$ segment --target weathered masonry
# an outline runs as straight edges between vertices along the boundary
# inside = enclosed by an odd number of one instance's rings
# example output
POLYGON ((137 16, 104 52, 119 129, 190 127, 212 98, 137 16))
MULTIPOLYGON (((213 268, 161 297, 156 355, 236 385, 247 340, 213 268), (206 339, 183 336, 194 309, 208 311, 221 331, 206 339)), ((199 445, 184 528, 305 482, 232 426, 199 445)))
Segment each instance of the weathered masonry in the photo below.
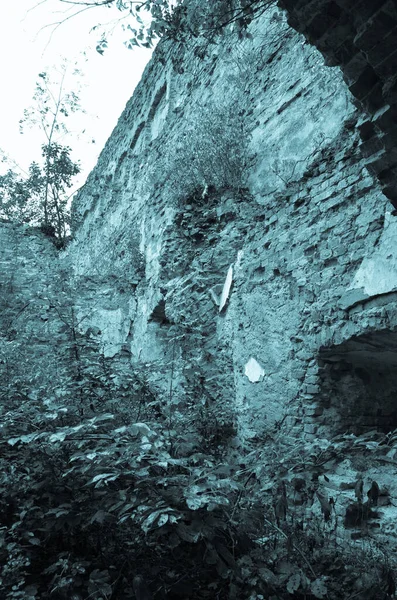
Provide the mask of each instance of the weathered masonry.
MULTIPOLYGON (((355 434, 375 429, 385 433, 397 427, 397 216, 397 88, 396 1, 282 0, 270 10, 249 26, 252 37, 238 41, 226 35, 222 43, 211 45, 196 39, 190 47, 161 43, 73 207, 74 240, 55 266, 68 275, 79 334, 97 346, 104 359, 118 361, 141 373, 153 395, 168 398, 170 387, 188 421, 192 404, 211 407, 226 439, 261 440, 281 423, 296 439, 329 439, 343 430, 355 434)), ((391 495, 397 496, 389 465, 368 465, 367 478, 384 476, 391 495)), ((393 507, 386 515, 390 535, 396 535, 393 507)), ((338 477, 355 478, 355 466, 350 463, 338 477)))

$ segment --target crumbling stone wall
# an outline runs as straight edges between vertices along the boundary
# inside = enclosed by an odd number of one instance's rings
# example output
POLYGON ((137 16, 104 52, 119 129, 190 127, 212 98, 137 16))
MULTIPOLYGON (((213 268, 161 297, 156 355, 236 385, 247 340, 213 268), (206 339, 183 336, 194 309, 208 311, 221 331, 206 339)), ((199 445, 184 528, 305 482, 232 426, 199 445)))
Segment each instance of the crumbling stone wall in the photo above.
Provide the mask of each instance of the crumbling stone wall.
POLYGON ((361 151, 366 160, 366 166, 380 181, 383 192, 397 208, 397 131, 396 127, 397 107, 397 49, 396 44, 397 22, 397 3, 393 0, 371 2, 366 0, 356 2, 352 0, 283 0, 279 3, 288 11, 288 20, 291 26, 302 34, 322 52, 328 65, 340 65, 345 81, 363 113, 359 123, 362 142, 361 151))
MULTIPOLYGON (((114 281, 112 296, 118 320, 109 330, 109 313, 94 310, 81 321, 108 332, 101 342, 107 353, 122 348, 130 350, 132 364, 142 367, 158 394, 174 393, 227 408, 228 418, 244 437, 260 436, 271 424, 288 418, 292 426, 313 436, 327 419, 327 410, 316 408, 319 396, 324 393, 318 358, 324 349, 379 327, 395 328, 394 315, 374 298, 394 291, 395 275, 379 277, 379 262, 397 274, 390 236, 395 224, 381 187, 369 172, 360 137, 362 117, 337 68, 327 68, 321 55, 286 24, 282 11, 272 10, 252 25, 253 38, 238 42, 227 35, 222 45, 208 45, 200 41, 191 47, 161 45, 119 122, 75 206, 75 240, 68 254, 78 282, 95 273, 107 281, 114 281), (196 191, 189 188, 193 170, 187 146, 193 146, 208 106, 219 111, 224 129, 229 126, 249 140, 244 188, 209 186, 198 177, 196 191), (231 267, 233 278, 227 305, 219 312, 221 290, 231 267), (238 96, 233 123, 223 99, 230 94, 230 84, 238 96), (121 282, 127 294, 119 295, 115 281, 121 282)), ((214 172, 223 170, 228 147, 212 158, 214 172)))
MULTIPOLYGON (((211 439, 231 443, 268 441, 276 427, 298 440, 327 440, 341 431, 356 433, 376 428, 384 432, 395 425, 394 395, 397 386, 394 374, 397 295, 396 223, 388 197, 394 201, 393 153, 384 150, 394 143, 392 85, 384 62, 395 60, 381 48, 388 39, 385 15, 393 18, 391 1, 372 11, 373 3, 323 2, 285 2, 291 26, 303 31, 308 40, 288 26, 283 12, 273 9, 251 25, 252 37, 238 41, 229 33, 218 46, 199 40, 188 47, 161 43, 73 208, 74 241, 60 259, 59 272, 68 272, 78 334, 96 351, 140 376, 150 397, 172 405, 188 419, 205 412, 211 439), (331 61, 343 67, 325 66, 323 57, 313 44, 331 61), (244 168, 235 146, 244 147, 244 168)), ((339 466, 324 485, 341 494, 341 507, 352 500, 352 481, 366 469, 355 460, 339 466)), ((388 465, 382 465, 382 476, 391 496, 397 496, 388 465)), ((393 506, 387 506, 387 535, 396 535, 393 506)), ((365 474, 368 485, 380 468, 372 463, 365 474)))

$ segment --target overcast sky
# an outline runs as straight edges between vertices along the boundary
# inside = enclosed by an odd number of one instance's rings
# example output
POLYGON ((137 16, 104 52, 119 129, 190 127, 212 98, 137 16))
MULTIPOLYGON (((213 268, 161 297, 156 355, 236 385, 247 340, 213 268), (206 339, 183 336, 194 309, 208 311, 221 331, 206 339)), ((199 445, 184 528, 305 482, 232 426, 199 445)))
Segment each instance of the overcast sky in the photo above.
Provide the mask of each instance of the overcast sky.
POLYGON ((90 33, 90 29, 99 22, 107 22, 122 15, 116 9, 102 8, 91 9, 69 20, 54 31, 54 27, 45 27, 52 23, 62 20, 71 13, 64 13, 71 7, 54 0, 3 0, 0 24, 0 76, 2 84, 0 98, 0 148, 10 155, 25 170, 32 160, 37 159, 43 140, 38 131, 28 132, 21 136, 19 132, 19 121, 23 115, 23 110, 31 104, 38 73, 60 63, 63 57, 78 61, 84 73, 84 88, 81 94, 82 105, 88 113, 81 124, 87 131, 87 135, 80 139, 69 137, 67 142, 74 150, 73 157, 80 159, 84 172, 81 183, 95 164, 97 158, 141 76, 152 52, 144 49, 127 50, 123 44, 124 35, 120 28, 116 30, 104 55, 97 54, 95 48, 99 35, 97 31, 90 33), (86 51, 86 61, 81 54, 86 51))

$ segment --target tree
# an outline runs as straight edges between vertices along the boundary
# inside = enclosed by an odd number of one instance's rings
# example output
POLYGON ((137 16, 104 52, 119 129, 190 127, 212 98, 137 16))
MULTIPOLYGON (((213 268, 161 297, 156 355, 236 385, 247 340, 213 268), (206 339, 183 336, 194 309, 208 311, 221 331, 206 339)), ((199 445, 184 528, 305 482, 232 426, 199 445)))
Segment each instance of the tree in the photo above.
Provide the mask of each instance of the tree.
MULTIPOLYGON (((54 237, 58 246, 63 246, 68 232, 70 195, 68 191, 72 186, 74 177, 80 172, 80 165, 72 159, 70 146, 60 143, 69 132, 66 122, 71 114, 82 110, 78 94, 74 91, 65 91, 65 82, 68 66, 65 61, 62 66, 51 75, 45 71, 39 74, 31 107, 25 109, 23 117, 20 121, 20 133, 24 132, 25 127, 37 127, 45 139, 41 147, 41 160, 32 162, 27 173, 23 173, 21 169, 15 170, 16 162, 0 178, 0 216, 7 220, 40 225, 45 233, 54 237)), ((73 75, 80 75, 79 71, 75 68, 73 75)), ((5 162, 9 165, 13 162, 6 158, 5 162)))
MULTIPOLYGON (((78 7, 74 14, 69 14, 67 19, 89 9, 101 7, 117 8, 126 17, 131 16, 133 25, 129 24, 123 28, 131 35, 125 43, 127 47, 131 49, 135 46, 152 47, 154 42, 159 38, 165 37, 176 40, 183 40, 189 37, 204 36, 212 40, 230 24, 243 36, 248 25, 270 7, 276 4, 276 0, 213 0, 201 3, 181 0, 57 0, 60 2, 78 7)), ((106 35, 104 32, 97 46, 97 51, 102 54, 107 45, 106 35)), ((63 21, 53 24, 58 27, 63 21)))

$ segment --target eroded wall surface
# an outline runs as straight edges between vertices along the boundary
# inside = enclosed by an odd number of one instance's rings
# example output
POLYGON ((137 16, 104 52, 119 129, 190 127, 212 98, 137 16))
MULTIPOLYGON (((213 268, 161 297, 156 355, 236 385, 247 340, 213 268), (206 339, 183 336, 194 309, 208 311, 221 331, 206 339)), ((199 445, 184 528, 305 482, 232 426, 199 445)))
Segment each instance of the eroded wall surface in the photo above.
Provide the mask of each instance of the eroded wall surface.
MULTIPOLYGON (((66 258, 72 262, 78 287, 84 288, 87 278, 98 277, 107 282, 106 302, 96 290, 81 311, 81 322, 102 332, 101 344, 108 357, 127 347, 133 364, 141 365, 158 391, 166 394, 173 376, 175 393, 222 405, 242 436, 257 436, 276 421, 289 418, 302 428, 302 416, 321 392, 318 358, 323 349, 375 329, 394 328, 394 313, 387 307, 367 303, 369 299, 395 290, 392 245, 394 225, 391 209, 378 184, 365 167, 366 161, 359 150, 358 112, 338 68, 325 67, 322 55, 286 24, 284 14, 274 9, 252 25, 252 38, 238 42, 231 37, 220 44, 207 45, 201 41, 188 48, 163 45, 154 57, 74 207, 75 239, 66 258), (241 173, 241 187, 230 181, 238 168, 235 151, 217 130, 222 129, 242 142, 247 160, 241 173), (219 302, 228 273, 233 276, 226 304, 220 312, 219 302), (195 154, 209 154, 210 164, 201 164, 195 154)), ((327 421, 318 414, 303 423, 306 434, 315 434, 327 421)))

